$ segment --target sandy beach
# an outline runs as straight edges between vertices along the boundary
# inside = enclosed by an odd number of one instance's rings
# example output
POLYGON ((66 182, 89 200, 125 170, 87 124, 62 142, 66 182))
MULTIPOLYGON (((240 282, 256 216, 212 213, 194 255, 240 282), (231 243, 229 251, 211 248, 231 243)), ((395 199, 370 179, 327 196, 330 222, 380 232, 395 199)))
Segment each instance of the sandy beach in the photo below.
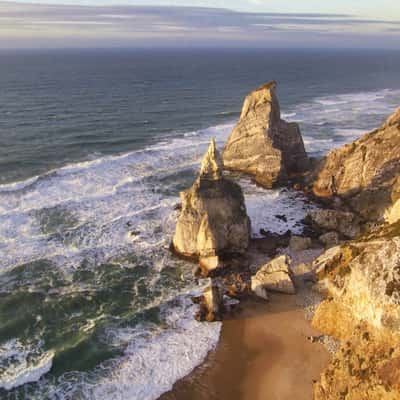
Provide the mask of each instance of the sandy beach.
POLYGON ((162 396, 160 400, 202 400, 206 399, 231 400, 284 400, 288 399, 307 400, 312 399, 312 385, 328 362, 330 356, 324 346, 318 343, 311 343, 306 336, 319 335, 306 320, 303 308, 299 306, 297 296, 273 294, 269 302, 253 299, 242 302, 241 308, 235 316, 224 321, 220 341, 215 351, 209 354, 207 360, 190 375, 175 384, 172 391, 162 396))

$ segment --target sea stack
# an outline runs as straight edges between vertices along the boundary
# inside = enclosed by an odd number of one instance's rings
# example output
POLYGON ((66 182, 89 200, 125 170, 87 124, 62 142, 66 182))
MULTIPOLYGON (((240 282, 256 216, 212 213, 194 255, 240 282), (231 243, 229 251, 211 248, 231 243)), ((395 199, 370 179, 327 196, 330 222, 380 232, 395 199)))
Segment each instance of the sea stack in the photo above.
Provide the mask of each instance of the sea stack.
POLYGON ((279 102, 276 93, 276 82, 272 81, 251 92, 245 99, 239 121, 232 131, 223 151, 223 160, 225 169, 243 172, 254 176, 257 183, 269 188, 277 184, 282 184, 292 175, 298 174, 307 170, 309 166, 309 160, 306 153, 299 127, 297 123, 289 123, 281 119, 279 102))
POLYGON ((400 108, 398 108, 380 128, 364 135, 357 140, 330 152, 321 162, 319 167, 314 175, 314 179, 312 183, 312 190, 315 195, 321 197, 332 197, 341 198, 354 211, 367 220, 385 220, 389 223, 393 223, 400 219, 400 108))
POLYGON ((250 221, 247 215, 243 194, 239 185, 224 177, 222 160, 213 139, 203 159, 198 177, 191 188, 181 193, 182 209, 177 222, 176 230, 172 244, 173 250, 180 255, 197 259, 202 267, 208 271, 218 267, 221 258, 244 253, 248 247, 250 235, 250 221))

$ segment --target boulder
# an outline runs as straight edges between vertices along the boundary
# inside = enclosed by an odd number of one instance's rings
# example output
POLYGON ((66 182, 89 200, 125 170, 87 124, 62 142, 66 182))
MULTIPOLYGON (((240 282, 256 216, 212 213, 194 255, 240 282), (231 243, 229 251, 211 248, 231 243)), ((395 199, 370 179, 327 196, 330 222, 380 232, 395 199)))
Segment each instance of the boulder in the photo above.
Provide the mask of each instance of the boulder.
POLYGON ((274 259, 263 266, 259 270, 251 279, 251 288, 254 293, 260 297, 268 299, 267 291, 271 291, 289 294, 295 294, 295 289, 290 270, 290 257, 283 255, 274 259))
POLYGON ((221 158, 213 140, 202 162, 199 175, 191 188, 181 193, 182 209, 177 221, 176 230, 172 243, 172 250, 183 256, 201 260, 203 267, 213 269, 219 265, 219 258, 244 253, 249 245, 250 231, 250 220, 247 215, 242 191, 239 185, 224 177, 221 158))
POLYGON ((296 236, 295 235, 290 238, 289 246, 292 251, 301 251, 309 249, 312 245, 312 239, 308 237, 296 236))
POLYGON ((359 235, 361 231, 360 226, 360 220, 354 213, 334 210, 317 209, 309 212, 306 217, 306 221, 318 230, 327 231, 333 231, 337 232, 350 239, 355 238, 359 235))
POLYGON ((382 220, 387 219, 391 224, 400 218, 399 209, 400 185, 400 107, 380 128, 364 135, 357 140, 332 151, 323 159, 313 175, 312 191, 318 197, 339 197, 366 220, 382 220))
POLYGON ((336 232, 327 232, 319 237, 319 241, 326 247, 332 247, 337 245, 340 241, 339 234, 336 232))
POLYGON ((233 130, 223 150, 223 162, 226 169, 243 172, 252 175, 258 183, 268 188, 280 183, 284 183, 290 175, 301 173, 307 170, 309 166, 309 160, 306 154, 298 123, 289 123, 281 119, 279 102, 276 93, 276 82, 272 81, 251 92, 245 99, 239 121, 233 130))

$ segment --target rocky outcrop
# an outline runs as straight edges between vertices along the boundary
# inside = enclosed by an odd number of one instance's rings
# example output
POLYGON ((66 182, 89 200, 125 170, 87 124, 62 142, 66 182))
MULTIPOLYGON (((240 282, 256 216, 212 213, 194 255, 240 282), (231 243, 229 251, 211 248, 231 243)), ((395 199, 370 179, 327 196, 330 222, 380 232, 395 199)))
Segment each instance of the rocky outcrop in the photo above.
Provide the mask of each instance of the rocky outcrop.
POLYGON ((313 265, 319 280, 319 285, 327 294, 327 299, 319 305, 313 319, 313 326, 327 334, 333 336, 341 341, 341 349, 337 352, 315 387, 315 400, 361 399, 380 400, 400 398, 400 375, 398 371, 400 362, 400 222, 362 240, 331 248, 316 260, 313 265))
POLYGON ((204 321, 211 322, 218 321, 222 320, 222 317, 225 310, 224 299, 224 288, 219 279, 212 279, 209 287, 204 290, 203 294, 199 297, 194 299, 194 302, 199 304, 199 310, 195 317, 199 321, 204 321))
POLYGON ((331 231, 333 232, 328 232, 323 234, 319 237, 319 241, 327 248, 329 248, 335 246, 339 244, 340 240, 339 234, 337 232, 331 231))
POLYGON ((335 210, 331 210, 317 209, 319 210, 314 210, 308 213, 306 217, 306 222, 312 226, 316 230, 325 231, 334 231, 342 235, 347 238, 352 239, 356 238, 361 232, 360 223, 360 219, 353 213, 335 210))
POLYGON ((275 92, 276 88, 276 82, 270 82, 251 92, 245 99, 239 121, 233 130, 223 150, 223 162, 226 169, 244 172, 254 176, 257 182, 263 186, 270 187, 278 183, 285 182, 290 175, 304 172, 309 167, 309 161, 304 146, 299 127, 297 123, 289 123, 281 119, 279 102, 275 92))
POLYGON ((315 195, 321 197, 341 197, 349 207, 367 220, 386 220, 392 223, 400 218, 400 150, 400 107, 380 128, 363 136, 354 142, 332 151, 321 162, 315 174, 312 186, 312 190, 315 195))
POLYGON ((247 215, 242 191, 239 185, 223 176, 222 161, 213 140, 202 162, 199 175, 191 188, 181 193, 182 209, 176 225, 176 230, 172 244, 173 251, 185 257, 192 257, 201 261, 201 265, 207 269, 217 268, 219 264, 219 257, 245 253, 248 246, 250 233, 250 221, 247 215))
POLYGON ((283 255, 274 259, 263 266, 259 270, 251 279, 251 288, 254 293, 260 297, 268 300, 268 291, 290 294, 295 294, 295 290, 290 269, 290 257, 283 255))
POLYGON ((302 251, 308 249, 312 246, 312 242, 311 238, 293 235, 290 239, 289 244, 290 250, 295 251, 302 251))

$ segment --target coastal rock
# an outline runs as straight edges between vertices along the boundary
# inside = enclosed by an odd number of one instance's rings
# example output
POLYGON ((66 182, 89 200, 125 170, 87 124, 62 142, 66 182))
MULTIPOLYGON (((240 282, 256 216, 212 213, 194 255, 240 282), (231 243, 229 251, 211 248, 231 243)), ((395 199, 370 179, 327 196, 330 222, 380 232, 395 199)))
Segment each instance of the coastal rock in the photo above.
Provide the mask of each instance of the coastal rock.
POLYGON ((317 275, 328 296, 318 307, 312 322, 313 326, 324 333, 341 340, 341 347, 315 386, 314 396, 318 400, 338 400, 343 398, 356 399, 400 399, 400 378, 395 369, 400 363, 400 277, 400 223, 364 240, 331 248, 316 260, 313 265, 317 275))
POLYGON ((339 236, 337 232, 327 232, 319 237, 319 241, 327 248, 335 246, 338 244, 339 244, 340 240, 339 236))
POLYGON ((386 218, 392 223, 400 218, 399 208, 400 188, 400 107, 380 128, 364 135, 352 143, 331 151, 321 162, 314 175, 312 190, 315 195, 321 197, 339 197, 355 211, 367 220, 382 220, 386 218))
POLYGON ((263 266, 259 270, 251 279, 251 288, 254 293, 260 297, 268 299, 267 291, 271 291, 289 294, 295 294, 295 289, 290 270, 290 257, 283 255, 274 259, 263 266))
POLYGON ((325 231, 333 231, 337 232, 350 239, 355 238, 360 234, 360 222, 354 213, 332 210, 318 209, 320 210, 314 210, 309 212, 306 217, 306 221, 311 224, 314 228, 325 231))
POLYGON ((311 238, 307 237, 297 236, 292 236, 290 239, 289 246, 292 251, 301 251, 309 249, 312 245, 312 241, 311 238))
POLYGON ((227 256, 244 253, 248 247, 250 234, 250 221, 247 215, 242 191, 239 185, 223 176, 222 161, 213 140, 202 162, 199 175, 191 188, 181 193, 182 210, 178 219, 175 233, 172 244, 172 250, 183 256, 202 260, 203 267, 216 268, 220 261, 214 257, 227 256))
POLYGON ((304 172, 309 166, 309 161, 304 146, 299 127, 297 123, 289 123, 281 119, 279 102, 276 93, 276 82, 272 81, 251 92, 245 99, 239 121, 233 130, 223 150, 223 162, 226 169, 244 172, 254 176, 257 182, 266 187, 271 187, 275 184, 285 182, 290 175, 304 172))
POLYGON ((197 301, 199 304, 199 311, 196 316, 196 320, 203 321, 212 322, 221 320, 225 309, 224 304, 224 290, 223 286, 219 280, 213 279, 209 287, 204 290, 203 294, 197 301))

